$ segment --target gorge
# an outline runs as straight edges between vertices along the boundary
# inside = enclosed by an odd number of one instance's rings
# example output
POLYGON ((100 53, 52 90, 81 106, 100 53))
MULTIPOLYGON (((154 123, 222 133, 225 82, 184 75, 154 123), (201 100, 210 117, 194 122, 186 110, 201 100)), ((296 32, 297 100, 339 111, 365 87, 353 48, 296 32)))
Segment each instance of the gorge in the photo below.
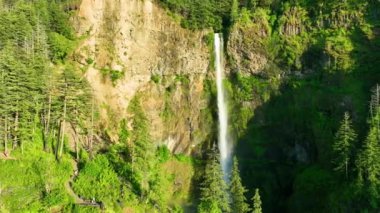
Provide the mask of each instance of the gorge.
POLYGON ((0 212, 188 212, 210 213, 287 212, 380 212, 380 207, 380 100, 380 2, 376 0, 161 0, 0 0, 0 212))

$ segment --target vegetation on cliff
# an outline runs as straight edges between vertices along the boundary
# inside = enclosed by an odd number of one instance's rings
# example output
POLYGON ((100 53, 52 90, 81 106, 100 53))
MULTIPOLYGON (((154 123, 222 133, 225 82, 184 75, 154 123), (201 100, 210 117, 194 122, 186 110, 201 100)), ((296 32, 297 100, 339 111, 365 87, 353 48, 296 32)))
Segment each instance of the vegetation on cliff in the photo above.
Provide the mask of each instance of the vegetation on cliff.
MULTIPOLYGON (((231 131, 236 135, 236 153, 230 185, 226 184, 220 168, 217 150, 209 149, 215 136, 211 136, 196 157, 172 154, 165 146, 159 146, 150 135, 151 125, 140 99, 144 94, 138 93, 129 105, 128 112, 131 116, 112 127, 118 133, 118 144, 112 144, 107 130, 101 130, 98 120, 100 110, 107 110, 107 106, 96 106, 92 91, 75 61, 73 51, 81 40, 73 32, 69 19, 78 7, 78 1, 22 0, 0 0, 0 212, 99 212, 103 209, 118 212, 182 212, 189 209, 201 212, 378 212, 380 208, 380 105, 379 101, 380 61, 380 2, 373 0, 316 0, 245 0, 163 0, 157 1, 185 28, 196 30, 210 28, 224 33, 227 45, 227 65, 232 74, 225 84, 230 96, 231 131)), ((101 71, 102 77, 110 77, 114 85, 125 76, 124 72, 105 67, 101 71)), ((166 103, 173 99, 172 85, 165 91, 165 108, 161 115, 166 121, 171 120, 173 112, 166 103)), ((215 87, 210 79, 205 79, 204 94, 209 100, 209 106, 214 108, 215 87)), ((190 90, 189 76, 176 75, 175 82, 190 90)), ((215 109, 206 109, 201 114, 205 116, 211 126, 215 109)), ((166 80, 166 76, 152 75, 151 79, 156 85, 166 80)), ((97 62, 89 58, 85 61, 89 65, 97 62)))
MULTIPOLYGON (((254 196, 254 189, 259 187, 262 195, 264 211, 275 212, 284 211, 295 212, 346 211, 350 210, 374 212, 379 210, 377 165, 379 161, 370 156, 376 155, 379 142, 373 126, 376 110, 369 106, 371 91, 380 81, 379 58, 380 43, 379 28, 380 5, 378 1, 311 1, 301 0, 291 1, 254 0, 250 1, 229 1, 230 13, 218 13, 210 9, 203 16, 227 15, 219 17, 223 24, 222 28, 228 38, 227 44, 228 66, 231 70, 229 89, 230 96, 233 101, 230 112, 234 131, 237 135, 236 151, 241 165, 241 173, 244 185, 249 189, 248 197, 254 196), (351 120, 344 116, 346 112, 350 115, 351 120)), ((164 5, 169 5, 168 9, 182 17, 182 23, 190 19, 191 7, 184 1, 162 1, 164 5)), ((194 21, 194 25, 183 25, 191 29, 199 28, 194 21)), ((213 27, 217 32, 221 29, 210 24, 202 27, 213 27)), ((214 3, 211 1, 202 1, 205 5, 214 3)))

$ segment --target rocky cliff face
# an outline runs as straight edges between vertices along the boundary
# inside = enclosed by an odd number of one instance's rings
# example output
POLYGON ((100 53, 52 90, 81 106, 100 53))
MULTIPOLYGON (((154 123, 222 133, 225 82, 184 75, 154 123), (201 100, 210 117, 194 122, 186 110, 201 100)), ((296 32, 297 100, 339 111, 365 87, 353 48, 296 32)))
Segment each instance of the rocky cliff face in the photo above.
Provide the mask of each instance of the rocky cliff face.
POLYGON ((151 124, 151 135, 158 144, 165 144, 174 152, 184 152, 189 153, 198 144, 205 140, 210 125, 204 125, 202 110, 207 108, 207 99, 204 94, 204 82, 209 76, 210 54, 204 38, 209 33, 205 31, 193 32, 183 29, 160 8, 150 0, 83 0, 75 22, 77 33, 83 37, 83 42, 75 54, 76 60, 86 72, 86 76, 95 94, 100 110, 101 128, 113 142, 117 142, 118 127, 121 119, 130 117, 128 110, 129 102, 137 95, 151 124))
POLYGON ((236 23, 231 29, 231 30, 227 47, 228 54, 232 62, 231 67, 232 71, 238 72, 245 76, 249 76, 255 74, 260 74, 264 69, 268 62, 268 60, 265 54, 265 46, 263 43, 264 39, 269 35, 268 23, 260 23, 258 20, 257 22, 247 23, 246 24, 236 23))

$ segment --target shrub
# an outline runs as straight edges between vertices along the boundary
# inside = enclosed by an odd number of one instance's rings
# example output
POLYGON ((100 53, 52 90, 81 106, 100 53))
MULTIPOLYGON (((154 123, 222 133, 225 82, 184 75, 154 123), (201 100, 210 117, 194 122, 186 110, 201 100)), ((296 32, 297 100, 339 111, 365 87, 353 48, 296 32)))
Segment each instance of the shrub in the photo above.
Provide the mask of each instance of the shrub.
POLYGON ((123 71, 115 70, 108 68, 103 68, 99 71, 102 73, 103 77, 104 78, 109 77, 111 80, 113 84, 114 85, 115 85, 117 81, 123 77, 124 77, 124 73, 123 71))
POLYGON ((76 192, 79 195, 89 199, 95 198, 96 201, 100 201, 107 205, 112 205, 120 196, 120 190, 121 184, 116 173, 111 167, 107 158, 105 155, 97 155, 94 160, 89 162, 85 164, 83 169, 74 183, 73 187, 76 192))
POLYGON ((89 65, 93 64, 94 60, 91 58, 87 58, 86 61, 87 64, 89 65))
POLYGON ((160 75, 156 74, 155 74, 151 76, 151 80, 155 83, 157 84, 161 82, 161 78, 160 75))
POLYGON ((53 61, 57 62, 57 61, 66 59, 66 58, 73 49, 74 47, 74 42, 68 39, 64 36, 58 33, 57 33, 54 32, 49 34, 49 43, 51 51, 51 57, 53 61))
POLYGON ((171 155, 170 150, 166 147, 168 146, 165 145, 158 147, 157 152, 157 154, 156 154, 158 158, 160 163, 164 163, 168 161, 170 159, 171 155))

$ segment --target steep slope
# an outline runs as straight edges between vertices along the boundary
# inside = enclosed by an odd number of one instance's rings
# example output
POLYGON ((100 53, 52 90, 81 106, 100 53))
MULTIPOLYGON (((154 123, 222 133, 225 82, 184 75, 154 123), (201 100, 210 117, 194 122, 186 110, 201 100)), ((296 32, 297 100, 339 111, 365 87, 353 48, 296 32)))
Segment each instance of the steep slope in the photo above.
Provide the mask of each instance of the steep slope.
POLYGON ((182 28, 160 8, 151 1, 127 0, 121 1, 105 0, 84 0, 81 4, 76 21, 76 28, 79 35, 85 38, 74 56, 86 72, 86 76, 92 87, 98 103, 101 108, 102 129, 107 130, 108 136, 113 142, 117 142, 118 125, 121 120, 126 118, 128 123, 128 103, 138 95, 151 124, 151 134, 155 141, 166 144, 173 152, 190 152, 192 147, 205 140, 205 133, 210 132, 201 125, 204 121, 201 115, 201 110, 207 108, 207 100, 204 95, 204 82, 208 74, 208 67, 210 63, 209 51, 205 39, 208 33, 207 31, 192 32, 182 28))

